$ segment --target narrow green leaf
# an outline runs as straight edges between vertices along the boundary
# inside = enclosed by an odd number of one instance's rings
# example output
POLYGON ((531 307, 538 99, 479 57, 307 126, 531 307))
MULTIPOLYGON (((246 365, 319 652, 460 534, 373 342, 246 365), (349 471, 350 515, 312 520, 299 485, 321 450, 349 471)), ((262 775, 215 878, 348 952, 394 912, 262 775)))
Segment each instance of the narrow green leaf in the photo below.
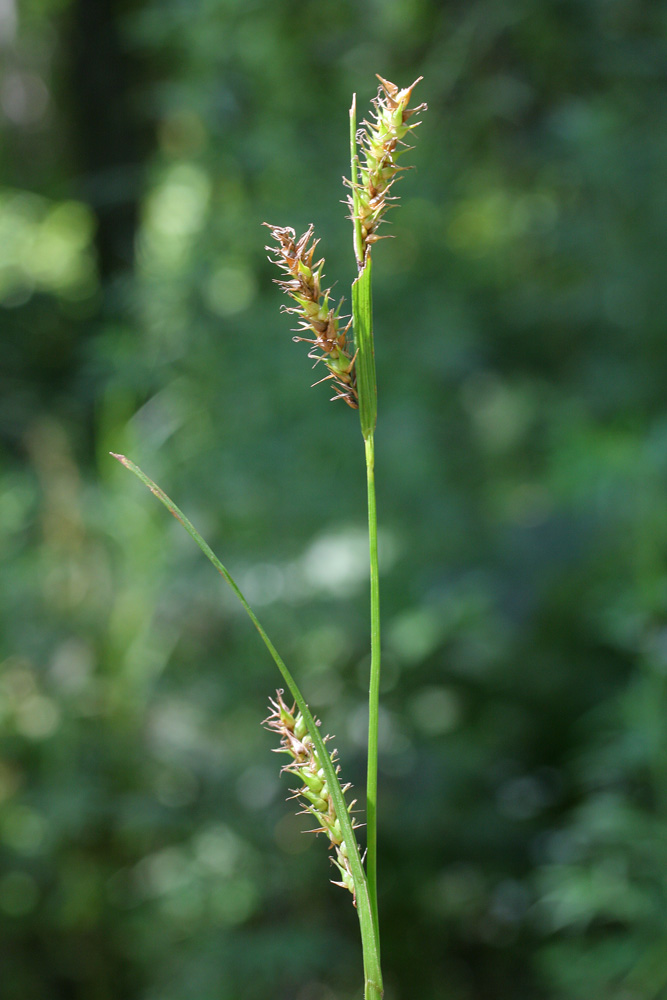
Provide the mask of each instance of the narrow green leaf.
POLYGON ((297 684, 233 578, 186 516, 163 490, 126 456, 110 453, 115 458, 138 478, 160 501, 185 529, 234 592, 254 625, 280 672, 303 717, 322 764, 340 823, 354 881, 364 954, 364 962, 374 982, 381 982, 376 935, 367 882, 351 820, 337 774, 319 729, 297 684))
POLYGON ((374 432, 377 416, 377 396, 372 319, 371 258, 368 254, 364 265, 352 286, 352 305, 355 346, 358 353, 356 359, 357 385, 362 435, 366 441, 374 432))

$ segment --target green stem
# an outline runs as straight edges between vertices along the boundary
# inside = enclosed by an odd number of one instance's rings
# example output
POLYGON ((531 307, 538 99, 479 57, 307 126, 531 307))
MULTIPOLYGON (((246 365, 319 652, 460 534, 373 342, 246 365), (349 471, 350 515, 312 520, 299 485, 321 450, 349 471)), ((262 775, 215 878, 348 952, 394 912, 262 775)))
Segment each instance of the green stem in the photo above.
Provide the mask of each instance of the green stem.
POLYGON ((379 699, 381 660, 380 635, 379 574, 377 534, 377 519, 374 468, 374 437, 372 433, 365 440, 367 480, 370 566, 371 655, 369 702, 368 756, 367 769, 367 843, 366 872, 374 926, 379 948, 379 930, 377 896, 377 791, 379 699))
POLYGON ((351 186, 353 205, 352 219, 354 236, 353 243, 358 269, 362 268, 364 260, 363 244, 359 206, 358 183, 358 157, 356 147, 356 93, 353 98, 349 114, 350 120, 351 186))
POLYGON ((349 814, 335 769, 318 727, 294 679, 251 608, 232 576, 189 520, 165 492, 126 456, 110 453, 122 464, 139 478, 181 524, 234 592, 256 629, 277 666, 303 717, 322 764, 341 828, 355 887, 362 945, 366 1000, 381 1000, 383 992, 379 956, 379 944, 368 885, 349 814))

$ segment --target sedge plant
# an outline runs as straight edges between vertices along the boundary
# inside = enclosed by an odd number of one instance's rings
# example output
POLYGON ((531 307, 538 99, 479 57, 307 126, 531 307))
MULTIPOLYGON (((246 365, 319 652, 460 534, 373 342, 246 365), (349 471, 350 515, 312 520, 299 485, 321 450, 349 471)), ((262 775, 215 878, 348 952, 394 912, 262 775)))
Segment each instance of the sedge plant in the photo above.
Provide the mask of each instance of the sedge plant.
POLYGON ((292 228, 267 224, 274 242, 267 248, 283 276, 275 280, 291 301, 281 309, 298 318, 293 340, 310 344, 308 356, 327 373, 317 381, 330 383, 334 397, 359 412, 366 461, 370 572, 370 662, 366 799, 366 854, 362 857, 355 831, 360 825, 353 816, 354 801, 345 800, 350 786, 342 783, 336 751, 331 751, 297 684, 230 573, 178 506, 127 456, 113 455, 140 479, 183 526, 237 596, 276 665, 291 696, 286 701, 284 688, 278 689, 263 724, 280 738, 276 751, 290 758, 282 769, 297 779, 294 797, 302 800, 303 810, 316 824, 313 831, 327 838, 338 877, 332 881, 350 892, 360 922, 365 1000, 379 1000, 383 995, 377 898, 377 789, 380 668, 380 616, 374 437, 377 419, 377 399, 372 312, 372 247, 382 236, 378 231, 395 199, 393 188, 405 168, 398 160, 411 148, 406 141, 419 123, 417 116, 427 105, 411 107, 412 91, 421 78, 404 90, 379 76, 380 85, 370 117, 357 130, 355 98, 350 110, 351 176, 344 179, 353 230, 353 244, 358 273, 352 285, 352 315, 345 324, 340 314, 342 301, 334 304, 330 289, 323 287, 324 258, 316 259, 317 244, 312 225, 298 238, 292 228))

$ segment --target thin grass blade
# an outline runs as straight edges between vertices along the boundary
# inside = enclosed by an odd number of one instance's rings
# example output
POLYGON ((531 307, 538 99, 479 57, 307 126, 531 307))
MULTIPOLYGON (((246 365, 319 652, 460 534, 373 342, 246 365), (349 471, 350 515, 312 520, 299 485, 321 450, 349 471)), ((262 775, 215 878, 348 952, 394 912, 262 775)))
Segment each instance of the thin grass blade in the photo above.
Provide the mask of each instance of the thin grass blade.
POLYGON ((339 780, 317 725, 297 684, 230 573, 186 516, 163 490, 126 456, 110 453, 115 458, 141 481, 180 523, 234 592, 254 625, 281 674, 305 721, 309 733, 317 750, 338 815, 355 886, 358 913, 364 945, 364 963, 371 981, 381 982, 376 943, 374 948, 367 948, 367 942, 375 940, 374 924, 366 879, 351 821, 339 780))

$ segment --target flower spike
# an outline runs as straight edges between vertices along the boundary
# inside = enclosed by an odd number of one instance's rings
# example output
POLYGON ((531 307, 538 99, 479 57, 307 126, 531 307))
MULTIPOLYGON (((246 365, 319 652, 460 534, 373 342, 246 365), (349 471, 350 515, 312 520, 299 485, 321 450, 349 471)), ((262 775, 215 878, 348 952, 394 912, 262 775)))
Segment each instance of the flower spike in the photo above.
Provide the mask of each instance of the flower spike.
POLYGON ((294 340, 312 345, 308 355, 317 364, 322 361, 329 372, 321 381, 331 381, 335 392, 333 399, 342 398, 352 408, 358 408, 355 366, 355 358, 347 339, 349 323, 341 330, 339 315, 342 302, 335 308, 331 305, 331 289, 322 289, 324 258, 312 262, 319 240, 313 238, 313 225, 297 241, 295 231, 290 227, 277 227, 265 222, 278 246, 266 246, 267 250, 276 256, 268 258, 288 275, 285 279, 274 279, 281 289, 295 302, 296 306, 283 306, 283 311, 298 317, 294 340))
MULTIPOLYGON (((278 733, 280 737, 280 747, 275 751, 285 753, 292 759, 281 771, 295 775, 302 784, 300 788, 292 790, 292 798, 300 797, 306 802, 300 814, 310 814, 316 820, 317 826, 309 832, 325 833, 335 854, 330 858, 341 876, 341 881, 332 882, 351 891, 356 907, 356 895, 350 866, 340 824, 318 755, 300 712, 295 714, 296 705, 289 708, 283 699, 283 691, 278 689, 275 700, 270 697, 270 712, 263 724, 268 730, 278 733)), ((330 755, 332 763, 336 763, 337 755, 334 749, 330 755)), ((352 785, 347 784, 340 787, 344 795, 352 785)), ((356 800, 346 808, 351 814, 356 800)), ((352 826, 355 830, 360 824, 353 821, 352 826)))
POLYGON ((409 149, 404 140, 421 122, 417 121, 407 124, 411 118, 428 107, 425 103, 413 108, 408 107, 414 87, 422 80, 421 76, 408 87, 401 90, 398 86, 378 75, 380 83, 377 96, 372 102, 375 108, 372 121, 364 121, 356 136, 356 143, 359 149, 358 176, 346 181, 347 186, 353 190, 347 199, 351 212, 351 217, 360 223, 363 260, 373 243, 382 238, 377 231, 395 198, 389 193, 400 171, 407 169, 398 165, 398 158, 409 149))

